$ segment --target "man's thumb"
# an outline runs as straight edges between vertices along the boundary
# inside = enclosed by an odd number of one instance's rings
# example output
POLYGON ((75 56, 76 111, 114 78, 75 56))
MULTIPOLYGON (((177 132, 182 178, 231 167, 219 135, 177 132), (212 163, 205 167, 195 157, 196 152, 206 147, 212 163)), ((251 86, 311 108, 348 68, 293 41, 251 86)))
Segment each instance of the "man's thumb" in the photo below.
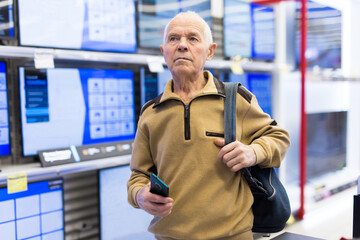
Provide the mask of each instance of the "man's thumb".
POLYGON ((225 140, 223 139, 215 139, 214 141, 215 145, 220 146, 218 147, 223 147, 225 144, 225 140))

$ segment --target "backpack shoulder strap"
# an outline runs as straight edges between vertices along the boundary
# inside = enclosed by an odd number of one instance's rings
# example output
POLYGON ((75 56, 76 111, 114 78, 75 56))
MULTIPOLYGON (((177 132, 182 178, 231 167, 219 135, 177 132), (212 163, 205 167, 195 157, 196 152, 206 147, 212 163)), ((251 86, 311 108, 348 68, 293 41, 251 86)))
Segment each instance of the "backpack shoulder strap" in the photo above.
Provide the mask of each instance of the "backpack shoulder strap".
POLYGON ((239 83, 230 82, 226 82, 225 84, 224 82, 225 88, 225 94, 226 96, 224 102, 224 128, 225 145, 232 142, 236 140, 236 99, 237 91, 239 84, 239 83))
MULTIPOLYGON (((234 141, 236 141, 236 113, 237 115, 236 108, 236 100, 237 92, 239 85, 239 83, 227 82, 225 82, 225 94, 226 96, 224 102, 224 133, 225 145, 230 143, 234 141)), ((248 183, 254 180, 252 180, 252 176, 249 168, 242 168, 240 171, 244 174, 246 179, 247 179, 248 183)))

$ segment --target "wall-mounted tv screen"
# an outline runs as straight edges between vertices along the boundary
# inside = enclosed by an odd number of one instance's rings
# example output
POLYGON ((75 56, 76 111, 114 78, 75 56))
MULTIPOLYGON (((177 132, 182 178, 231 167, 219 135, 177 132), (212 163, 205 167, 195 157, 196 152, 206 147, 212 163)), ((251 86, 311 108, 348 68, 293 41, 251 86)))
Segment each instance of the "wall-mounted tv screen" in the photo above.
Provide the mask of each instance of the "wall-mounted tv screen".
POLYGON ((272 75, 268 73, 247 73, 239 75, 237 74, 229 73, 228 78, 224 81, 235 82, 239 82, 246 88, 256 96, 259 105, 264 112, 272 116, 272 75))
POLYGON ((320 177, 326 174, 343 169, 346 165, 347 131, 347 111, 342 111, 340 112, 324 112, 307 114, 307 176, 309 180, 318 177, 320 177))
MULTIPOLYGON (((307 48, 305 54, 308 67, 312 67, 317 66, 321 68, 341 68, 342 22, 342 13, 340 10, 318 3, 311 1, 307 1, 307 48)), ((297 1, 296 14, 297 29, 296 34, 296 60, 298 66, 300 62, 300 15, 301 3, 297 1)))
POLYGON ((38 151, 68 147, 73 145, 77 146, 127 140, 132 140, 135 135, 135 118, 134 83, 133 72, 129 70, 61 68, 49 69, 38 69, 19 67, 22 138, 24 155, 36 155, 38 151))
POLYGON ((10 144, 9 123, 9 119, 8 102, 7 91, 6 70, 6 66, 5 62, 0 62, 0 156, 7 155, 11 154, 10 153, 10 144))
POLYGON ((64 0, 60 1, 54 0, 18 0, 19 31, 20 45, 57 48, 91 50, 118 52, 136 52, 136 27, 135 0, 64 0))
POLYGON ((153 216, 140 209, 133 208, 127 201, 127 180, 130 178, 131 172, 129 165, 99 170, 99 204, 100 226, 100 231, 101 239, 116 239, 120 240, 135 239, 146 239, 148 240, 155 239, 153 235, 147 231, 147 229, 153 217, 153 216))
POLYGON ((142 106, 147 102, 151 100, 156 97, 163 92, 166 84, 172 77, 171 73, 168 69, 164 69, 164 71, 162 72, 154 73, 156 72, 151 72, 144 68, 142 68, 140 72, 140 76, 141 98, 141 106, 142 106))
POLYGON ((253 37, 252 32, 251 8, 249 3, 242 2, 237 0, 224 0, 224 15, 223 19, 224 43, 224 55, 227 57, 231 57, 239 55, 244 58, 252 58, 252 41, 253 37))
POLYGON ((19 239, 33 239, 56 240, 64 240, 64 218, 63 195, 63 179, 57 179, 55 180, 51 180, 31 183, 27 185, 27 190, 10 194, 7 187, 0 188, 0 233, 1 239, 11 239, 15 240, 19 239))
POLYGON ((273 60, 275 57, 275 15, 274 10, 272 7, 236 0, 224 0, 224 17, 223 21, 224 41, 224 53, 225 57, 230 57, 239 56, 243 58, 250 58, 262 60, 273 60))
POLYGON ((3 38, 13 38, 14 36, 14 27, 13 8, 13 1, 11 0, 1 0, 0 3, 0 39, 3 38))
POLYGON ((261 5, 257 4, 251 4, 252 11, 253 31, 253 39, 252 58, 256 59, 273 60, 275 57, 275 44, 276 46, 275 37, 276 34, 275 29, 275 16, 274 9, 268 6, 261 5))
POLYGON ((190 10, 198 13, 208 23, 210 27, 212 26, 211 9, 211 0, 138 0, 138 13, 139 43, 139 47, 146 48, 155 48, 159 49, 159 47, 163 42, 163 37, 164 29, 166 25, 176 14, 180 12, 184 12, 190 10))

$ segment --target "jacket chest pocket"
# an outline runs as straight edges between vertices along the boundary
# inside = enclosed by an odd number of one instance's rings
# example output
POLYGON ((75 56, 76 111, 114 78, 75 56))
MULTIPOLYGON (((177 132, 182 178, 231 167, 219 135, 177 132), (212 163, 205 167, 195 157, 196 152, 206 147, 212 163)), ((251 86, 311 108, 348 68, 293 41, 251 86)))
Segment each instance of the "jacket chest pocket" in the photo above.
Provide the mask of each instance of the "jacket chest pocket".
POLYGON ((206 131, 205 135, 209 137, 213 137, 224 138, 224 133, 213 132, 211 131, 206 131))

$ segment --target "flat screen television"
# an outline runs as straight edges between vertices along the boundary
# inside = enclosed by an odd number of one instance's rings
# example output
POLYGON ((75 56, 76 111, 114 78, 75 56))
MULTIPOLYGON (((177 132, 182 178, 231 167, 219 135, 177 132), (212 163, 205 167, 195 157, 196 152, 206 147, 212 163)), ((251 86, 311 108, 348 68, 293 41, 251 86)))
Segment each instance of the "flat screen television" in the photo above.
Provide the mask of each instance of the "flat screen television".
POLYGON ((24 156, 36 155, 39 150, 47 150, 73 146, 78 146, 128 140, 132 140, 135 135, 135 120, 134 81, 133 72, 129 70, 105 69, 66 68, 44 69, 37 69, 20 67, 19 70, 22 140, 24 156))
POLYGON ((151 72, 144 68, 142 68, 140 72, 140 77, 141 99, 141 106, 142 106, 147 102, 151 100, 156 97, 163 92, 166 84, 172 77, 171 73, 168 69, 164 69, 164 71, 162 72, 154 73, 156 72, 151 72))
POLYGON ((224 48, 224 53, 225 57, 231 57, 239 55, 244 58, 252 58, 252 48, 253 40, 252 25, 251 8, 249 3, 238 1, 240 0, 224 0, 224 9, 223 26, 224 48))
POLYGON ((27 186, 27 190, 10 194, 7 187, 0 187, 0 233, 1 239, 33 239, 56 240, 64 240, 64 215, 63 192, 63 179, 56 179, 30 183, 27 186))
POLYGON ((237 74, 229 73, 228 80, 226 81, 233 82, 239 82, 246 88, 255 95, 260 106, 264 112, 272 116, 272 75, 268 73, 247 73, 239 75, 237 74))
POLYGON ((11 0, 4 0, 0 1, 0 39, 10 39, 15 37, 14 32, 14 28, 13 5, 13 1, 11 0))
POLYGON ((166 25, 176 14, 180 12, 184 12, 190 10, 198 13, 208 23, 210 27, 212 26, 211 9, 211 0, 138 0, 138 17, 139 47, 144 48, 154 48, 159 49, 159 47, 163 42, 163 37, 164 29, 166 25))
POLYGON ((27 46, 89 50, 117 52, 136 52, 136 21, 135 0, 64 0, 60 1, 54 0, 18 0, 19 35, 20 45, 27 46))
POLYGON ((6 66, 5 62, 0 62, 0 156, 9 155, 10 153, 10 142, 9 121, 8 100, 7 86, 6 71, 6 66))
POLYGON ((224 53, 225 57, 230 57, 239 56, 243 58, 249 58, 261 60, 273 60, 275 57, 275 15, 273 7, 236 0, 224 0, 224 14, 223 23, 224 45, 224 53))
MULTIPOLYGON (((318 3, 309 0, 307 3, 307 48, 305 54, 308 67, 312 67, 317 66, 321 68, 341 68, 342 30, 342 13, 340 10, 318 3)), ((296 14, 296 21, 297 25, 296 38, 296 62, 298 66, 300 63, 300 16, 301 3, 297 1, 296 14)))
POLYGON ((313 113, 307 114, 307 178, 310 180, 314 178, 320 177, 326 174, 340 170, 346 167, 346 159, 347 153, 346 149, 347 145, 347 111, 340 111, 338 112, 329 112, 313 113))
POLYGON ((98 174, 99 180, 99 204, 100 226, 100 239, 115 239, 119 240, 138 239, 155 239, 153 235, 147 231, 147 229, 153 216, 140 209, 133 208, 127 201, 127 182, 130 177, 131 173, 129 165, 126 165, 117 167, 99 170, 98 174))
POLYGON ((256 59, 269 60, 273 60, 275 57, 276 36, 275 25, 275 16, 274 9, 268 6, 256 4, 251 4, 252 14, 253 37, 252 52, 252 58, 256 59))

